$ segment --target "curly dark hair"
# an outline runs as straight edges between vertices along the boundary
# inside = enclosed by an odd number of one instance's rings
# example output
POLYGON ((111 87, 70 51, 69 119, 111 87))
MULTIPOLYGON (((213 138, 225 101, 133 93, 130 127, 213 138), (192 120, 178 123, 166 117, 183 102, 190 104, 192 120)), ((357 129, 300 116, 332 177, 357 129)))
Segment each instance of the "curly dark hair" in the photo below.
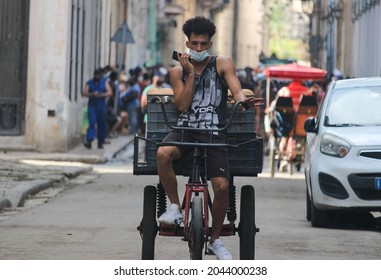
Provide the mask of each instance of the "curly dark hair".
POLYGON ((213 38, 212 37, 216 32, 216 27, 214 23, 210 20, 206 18, 201 16, 198 16, 187 20, 184 24, 182 28, 182 30, 187 37, 190 38, 192 32, 193 32, 198 35, 207 34, 208 34, 209 38, 213 38))

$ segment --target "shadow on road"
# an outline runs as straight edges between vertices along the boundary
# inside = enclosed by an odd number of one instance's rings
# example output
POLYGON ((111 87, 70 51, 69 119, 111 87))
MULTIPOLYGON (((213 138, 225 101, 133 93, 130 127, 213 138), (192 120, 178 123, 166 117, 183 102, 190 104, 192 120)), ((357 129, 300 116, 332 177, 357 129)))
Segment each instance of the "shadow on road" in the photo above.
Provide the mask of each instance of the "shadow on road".
POLYGON ((344 211, 340 212, 330 213, 330 222, 327 227, 329 228, 344 229, 369 230, 370 231, 381 231, 381 217, 376 217, 369 212, 360 212, 344 211))

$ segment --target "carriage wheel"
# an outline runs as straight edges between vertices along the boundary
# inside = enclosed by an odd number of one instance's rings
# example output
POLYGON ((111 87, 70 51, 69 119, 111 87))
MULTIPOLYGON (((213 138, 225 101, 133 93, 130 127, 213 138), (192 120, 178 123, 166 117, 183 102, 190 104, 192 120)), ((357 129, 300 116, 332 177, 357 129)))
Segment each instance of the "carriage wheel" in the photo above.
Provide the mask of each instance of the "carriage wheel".
POLYGON ((270 159, 269 165, 270 169, 270 173, 271 177, 274 177, 275 172, 276 162, 277 161, 275 157, 276 157, 276 141, 274 136, 272 135, 271 135, 269 140, 270 142, 269 161, 270 159))

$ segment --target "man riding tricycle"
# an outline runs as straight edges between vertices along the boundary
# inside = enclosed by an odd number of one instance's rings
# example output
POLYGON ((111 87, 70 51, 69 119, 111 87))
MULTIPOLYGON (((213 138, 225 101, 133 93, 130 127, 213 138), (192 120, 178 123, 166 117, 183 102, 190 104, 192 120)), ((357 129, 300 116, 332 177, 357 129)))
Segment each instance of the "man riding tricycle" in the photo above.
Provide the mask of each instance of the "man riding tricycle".
MULTIPOLYGON (((254 223, 254 187, 245 185, 241 190, 244 197, 242 204, 244 214, 237 229, 234 224, 236 218, 235 205, 235 193, 233 179, 235 175, 255 176, 262 171, 262 139, 256 138, 254 127, 253 107, 262 104, 262 98, 257 98, 252 94, 247 96, 241 88, 232 60, 224 56, 212 56, 207 52, 212 45, 211 39, 215 32, 216 27, 210 20, 203 17, 196 17, 186 21, 182 28, 188 39, 186 45, 190 52, 182 54, 175 52, 173 57, 181 63, 170 70, 170 81, 174 93, 166 98, 155 96, 151 97, 148 108, 146 138, 135 137, 135 141, 145 140, 148 145, 146 164, 139 165, 139 161, 134 160, 134 174, 141 174, 145 169, 159 175, 159 187, 149 186, 145 188, 143 219, 138 228, 143 240, 142 258, 150 259, 154 257, 154 240, 157 233, 167 236, 182 236, 189 245, 191 259, 201 259, 203 248, 206 254, 214 254, 219 259, 232 259, 232 255, 224 245, 221 236, 240 233, 240 258, 245 259, 254 259, 254 239, 257 229, 254 223), (182 202, 179 196, 176 175, 183 175, 189 177, 182 202), (165 125, 164 131, 152 130, 150 126, 162 119, 165 125), (210 181, 214 192, 213 202, 208 191, 208 181, 210 181), (150 116, 155 107, 160 109, 159 115, 150 116), (175 124, 168 117, 168 113, 175 116, 175 124), (166 195, 171 204, 166 208, 166 195), (213 219, 209 225, 209 210, 213 219), (159 213, 156 220, 156 205, 159 213), (226 216, 229 223, 224 224, 226 216), (234 165, 234 160, 240 164, 234 165)), ((135 142, 135 149, 139 145, 135 142)))

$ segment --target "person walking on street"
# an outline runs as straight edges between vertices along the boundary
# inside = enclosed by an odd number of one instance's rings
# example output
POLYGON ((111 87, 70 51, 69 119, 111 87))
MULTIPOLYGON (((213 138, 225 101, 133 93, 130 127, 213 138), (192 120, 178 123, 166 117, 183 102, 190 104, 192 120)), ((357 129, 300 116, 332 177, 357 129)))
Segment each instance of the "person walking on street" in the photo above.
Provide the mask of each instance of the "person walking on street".
POLYGON ((97 136, 98 144, 98 148, 103 150, 103 145, 105 141, 107 134, 107 98, 112 97, 112 91, 110 86, 102 76, 103 72, 102 69, 95 69, 93 78, 86 82, 82 94, 84 97, 88 97, 88 112, 89 126, 87 130, 86 141, 83 145, 90 150, 92 146, 92 142, 97 136))
MULTIPOLYGON (((173 91, 175 104, 181 113, 177 122, 177 126, 194 127, 205 129, 215 129, 226 123, 228 90, 229 88, 235 101, 243 101, 250 106, 262 105, 262 98, 251 97, 247 98, 243 92, 231 58, 223 56, 212 56, 207 52, 212 46, 211 38, 215 34, 216 28, 213 22, 204 17, 196 17, 187 20, 182 28, 187 38, 186 45, 189 49, 189 53, 178 54, 179 65, 170 70, 170 80, 173 91)), ((214 193, 214 199, 212 209, 212 226, 208 248, 209 252, 214 253, 218 259, 232 259, 232 255, 225 247, 220 235, 228 207, 229 167, 229 157, 227 148, 208 149, 207 162, 208 173, 214 193)), ((183 219, 177 187, 177 181, 173 166, 173 161, 179 159, 188 152, 186 148, 173 146, 160 146, 157 152, 157 167, 160 180, 171 203, 167 211, 160 216, 158 222, 172 224, 183 219)), ((184 142, 203 142, 211 137, 209 133, 196 132, 196 133, 184 134, 184 142)), ((179 142, 183 135, 177 131, 171 131, 162 142, 179 142)), ((226 143, 226 133, 220 133, 213 138, 213 143, 226 143)))
POLYGON ((145 120, 144 122, 146 111, 146 107, 145 109, 142 105, 143 100, 143 94, 145 90, 145 88, 152 84, 152 78, 150 74, 146 72, 143 75, 143 79, 138 82, 140 89, 141 93, 140 94, 140 110, 138 110, 138 120, 139 124, 138 126, 138 130, 143 136, 145 133, 145 120))

